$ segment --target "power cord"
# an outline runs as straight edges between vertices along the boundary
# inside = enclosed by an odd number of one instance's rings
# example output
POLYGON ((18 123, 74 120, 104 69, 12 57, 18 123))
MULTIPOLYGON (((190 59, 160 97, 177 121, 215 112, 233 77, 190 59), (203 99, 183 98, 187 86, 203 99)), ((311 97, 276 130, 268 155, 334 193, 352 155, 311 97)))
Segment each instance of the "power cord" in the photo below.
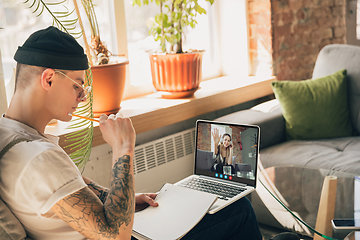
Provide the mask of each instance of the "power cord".
POLYGON ((280 203, 293 217, 303 224, 310 230, 316 234, 326 239, 333 240, 341 240, 339 239, 333 238, 325 235, 319 232, 306 223, 297 216, 287 207, 267 188, 263 182, 259 179, 260 182, 264 187, 276 201, 280 203))

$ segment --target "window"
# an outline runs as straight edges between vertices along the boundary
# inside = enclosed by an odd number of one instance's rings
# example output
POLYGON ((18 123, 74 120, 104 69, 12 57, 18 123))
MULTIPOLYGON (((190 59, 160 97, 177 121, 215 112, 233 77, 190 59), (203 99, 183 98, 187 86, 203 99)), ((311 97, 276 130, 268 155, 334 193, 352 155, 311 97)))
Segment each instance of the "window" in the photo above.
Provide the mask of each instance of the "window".
MULTIPOLYGON (((203 0, 199 0, 207 11, 207 15, 198 15, 198 24, 195 29, 187 29, 186 34, 186 41, 183 46, 185 50, 189 48, 206 50, 203 60, 203 79, 207 79, 230 74, 248 75, 247 64, 248 57, 246 19, 246 0, 228 0, 216 1, 212 6, 203 0), (235 29, 233 23, 237 22, 235 29)), ((146 23, 159 9, 154 3, 149 6, 132 6, 131 0, 93 0, 95 7, 102 39, 114 55, 123 54, 129 59, 127 79, 127 86, 124 97, 128 98, 154 91, 151 83, 150 64, 148 55, 146 51, 158 46, 148 34, 146 23)), ((13 56, 18 46, 22 45, 29 35, 40 28, 44 28, 52 24, 52 18, 44 12, 40 17, 36 17, 23 3, 12 0, 1 0, 0 5, 0 16, 6 16, 0 19, 0 27, 5 28, 0 31, 0 46, 2 57, 5 80, 7 86, 13 74, 13 70, 16 66, 13 56)), ((85 31, 88 29, 87 18, 82 14, 85 31)), ((72 1, 68 1, 69 9, 72 9, 72 1)), ((86 31, 87 36, 90 40, 90 32, 86 31)), ((55 2, 55 0, 50 0, 47 2, 55 2)), ((82 45, 83 41, 78 39, 82 45)))

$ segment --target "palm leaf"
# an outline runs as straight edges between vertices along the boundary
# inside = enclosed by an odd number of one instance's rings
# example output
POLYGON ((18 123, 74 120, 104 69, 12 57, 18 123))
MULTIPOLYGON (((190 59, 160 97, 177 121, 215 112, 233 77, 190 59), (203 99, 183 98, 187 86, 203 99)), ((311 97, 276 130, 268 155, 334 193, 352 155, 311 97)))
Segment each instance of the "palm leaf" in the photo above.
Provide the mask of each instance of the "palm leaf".
MULTIPOLYGON (((70 157, 80 170, 83 171, 91 153, 93 136, 93 122, 76 118, 72 122, 70 129, 81 129, 72 133, 65 135, 66 140, 65 141, 70 143, 65 148, 69 149, 71 153, 69 155, 70 157)), ((77 38, 81 37, 83 35, 83 31, 78 31, 77 29, 78 17, 72 18, 71 17, 76 9, 69 10, 65 2, 68 0, 60 0, 57 2, 51 3, 47 3, 42 0, 25 0, 24 4, 30 3, 29 7, 36 16, 40 16, 46 12, 52 16, 53 20, 53 25, 57 27, 61 30, 77 38), (51 7, 56 5, 63 6, 63 10, 52 11, 51 7)), ((83 104, 77 109, 76 114, 85 115, 90 118, 93 118, 93 109, 92 111, 93 96, 92 89, 90 95, 84 104, 83 104)), ((91 67, 86 71, 85 86, 92 86, 92 78, 91 67)))
MULTIPOLYGON (((79 118, 72 119, 72 125, 68 128, 80 128, 80 130, 70 133, 65 136, 66 140, 65 141, 70 143, 64 148, 70 149, 70 157, 82 172, 83 172, 86 164, 90 156, 92 148, 93 134, 93 121, 84 120, 79 118)), ((92 108, 93 98, 93 91, 91 90, 87 100, 82 106, 77 109, 77 114, 84 115, 90 118, 94 117, 92 108)), ((91 67, 86 71, 85 86, 92 86, 92 78, 91 67)))
POLYGON ((100 36, 98 24, 92 1, 93 0, 81 0, 83 6, 87 16, 90 23, 91 33, 92 38, 94 38, 100 36))
POLYGON ((51 15, 53 19, 53 25, 57 27, 61 30, 67 32, 67 33, 72 35, 76 38, 80 38, 83 33, 80 29, 80 31, 76 30, 76 25, 78 21, 78 20, 77 16, 70 20, 67 19, 72 16, 75 10, 76 9, 74 9, 70 11, 66 5, 66 0, 59 0, 58 2, 48 3, 42 0, 24 0, 25 5, 26 4, 30 4, 31 5, 27 8, 30 8, 34 14, 38 17, 44 13, 44 11, 51 15), (59 11, 53 11, 50 9, 54 6, 62 6, 63 10, 59 11))

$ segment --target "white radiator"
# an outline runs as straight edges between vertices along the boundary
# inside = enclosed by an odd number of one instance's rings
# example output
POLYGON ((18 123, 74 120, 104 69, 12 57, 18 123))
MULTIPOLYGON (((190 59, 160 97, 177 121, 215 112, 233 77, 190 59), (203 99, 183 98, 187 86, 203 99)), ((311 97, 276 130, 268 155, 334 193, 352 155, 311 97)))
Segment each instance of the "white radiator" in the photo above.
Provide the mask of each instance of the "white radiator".
MULTIPOLYGON (((193 173, 195 145, 195 130, 193 128, 178 133, 143 144, 139 145, 135 147, 134 161, 135 187, 136 192, 156 192, 166 183, 173 183, 193 173)), ((111 178, 111 160, 112 152, 109 144, 104 144, 93 148, 89 161, 84 172, 84 176, 86 176, 103 186, 109 187, 111 178)))

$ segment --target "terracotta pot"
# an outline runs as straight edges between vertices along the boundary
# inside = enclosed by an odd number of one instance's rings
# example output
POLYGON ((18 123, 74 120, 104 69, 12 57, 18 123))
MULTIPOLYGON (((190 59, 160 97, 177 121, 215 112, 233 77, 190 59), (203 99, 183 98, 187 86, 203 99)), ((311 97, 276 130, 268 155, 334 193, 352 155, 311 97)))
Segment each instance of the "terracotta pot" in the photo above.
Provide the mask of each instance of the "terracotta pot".
POLYGON ((202 58, 205 51, 198 51, 190 53, 170 54, 157 54, 151 53, 149 54, 151 67, 153 85, 157 91, 162 91, 168 93, 163 95, 163 97, 173 98, 182 97, 187 97, 192 96, 199 87, 202 75, 202 58))
POLYGON ((126 61, 125 62, 110 64, 96 66, 92 66, 91 68, 93 76, 93 111, 95 117, 99 117, 103 112, 108 115, 113 113, 114 114, 120 110, 120 106, 124 91, 125 86, 126 74, 126 65, 130 62, 126 61))

